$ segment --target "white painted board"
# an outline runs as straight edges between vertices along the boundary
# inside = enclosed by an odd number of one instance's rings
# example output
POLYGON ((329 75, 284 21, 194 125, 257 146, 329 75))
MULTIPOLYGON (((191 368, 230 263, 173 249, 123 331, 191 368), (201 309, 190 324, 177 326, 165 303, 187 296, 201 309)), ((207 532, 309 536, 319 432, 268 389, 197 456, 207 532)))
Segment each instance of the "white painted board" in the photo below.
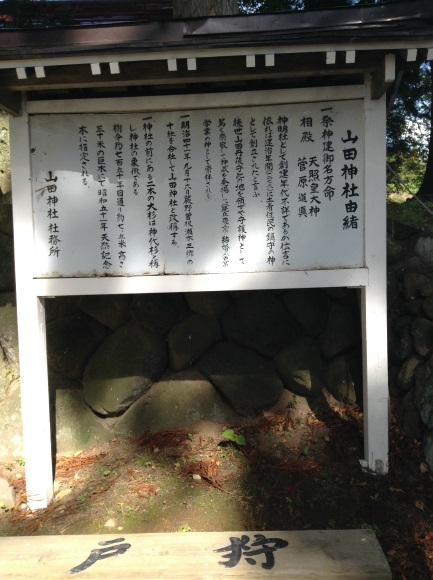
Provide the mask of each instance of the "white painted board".
POLYGON ((35 115, 31 117, 32 187, 35 243, 33 266, 33 277, 73 277, 213 273, 266 272, 364 267, 364 102, 360 99, 348 101, 148 113, 35 115))

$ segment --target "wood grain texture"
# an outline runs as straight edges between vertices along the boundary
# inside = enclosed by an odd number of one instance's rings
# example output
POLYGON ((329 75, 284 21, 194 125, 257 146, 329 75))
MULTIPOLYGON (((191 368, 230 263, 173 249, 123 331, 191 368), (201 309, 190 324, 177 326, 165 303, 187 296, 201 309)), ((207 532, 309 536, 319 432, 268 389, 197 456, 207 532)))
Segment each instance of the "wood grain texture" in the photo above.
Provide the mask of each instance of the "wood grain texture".
POLYGON ((118 580, 149 578, 194 579, 207 580, 223 578, 322 579, 390 579, 391 575, 386 559, 373 532, 366 530, 327 530, 323 531, 292 531, 191 533, 57 536, 5 537, 0 539, 0 574, 2 579, 62 579, 74 577, 88 579, 112 578, 118 580), (230 559, 231 551, 220 551, 230 546, 234 538, 240 539, 247 535, 250 552, 259 551, 255 555, 251 552, 249 564, 245 547, 240 549, 240 560, 231 567, 226 566, 230 559), (263 550, 264 545, 274 549, 268 559, 263 550), (267 560, 274 560, 274 565, 270 570, 263 567, 267 560), (287 542, 287 546, 278 548, 276 540, 287 542), (94 562, 86 561, 91 554, 94 562), (252 546, 258 540, 261 545, 252 546))

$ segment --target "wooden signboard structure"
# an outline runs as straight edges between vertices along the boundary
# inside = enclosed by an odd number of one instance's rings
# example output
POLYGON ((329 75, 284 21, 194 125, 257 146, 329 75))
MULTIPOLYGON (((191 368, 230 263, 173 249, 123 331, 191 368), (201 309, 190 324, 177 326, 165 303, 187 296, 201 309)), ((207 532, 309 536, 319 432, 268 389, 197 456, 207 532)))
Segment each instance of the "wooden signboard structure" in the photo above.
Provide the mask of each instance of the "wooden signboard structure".
MULTIPOLYGON (((166 45, 161 49, 140 50, 125 43, 97 52, 99 31, 94 33, 97 44, 82 53, 59 47, 49 55, 0 61, 0 74, 9 79, 10 92, 1 101, 15 116, 10 120, 15 250, 23 425, 28 499, 32 508, 45 507, 53 497, 53 478, 44 312, 44 298, 55 296, 334 287, 360 288, 362 310, 365 442, 364 467, 385 474, 388 467, 388 402, 386 308, 385 199, 386 90, 395 80, 396 51, 405 50, 406 60, 432 58, 433 40, 381 41, 374 46, 374 63, 366 43, 295 44, 277 37, 272 46, 245 45, 242 26, 250 33, 252 24, 272 30, 271 22, 263 16, 173 22, 174 35, 181 28, 183 38, 200 38, 186 47, 166 45), (143 84, 144 69, 156 94, 98 96, 92 89, 120 88, 143 84), (158 94, 158 87, 201 82, 207 90, 184 89, 178 94, 158 94), (241 41, 215 48, 214 35, 229 34, 232 25, 241 41), (239 74, 245 81, 270 79, 267 91, 245 85, 239 90, 234 79, 239 74), (327 82, 303 81, 313 55, 315 75, 319 63, 327 82), (77 98, 73 90, 79 85, 89 92, 77 98), (18 104, 13 95, 32 91, 18 104), (287 80, 283 88, 271 83, 275 78, 287 80), (296 59, 297 67, 287 68, 288 59, 296 59), (218 86, 224 80, 235 85, 218 86)), ((280 34, 287 35, 293 15, 284 15, 289 19, 280 34)))

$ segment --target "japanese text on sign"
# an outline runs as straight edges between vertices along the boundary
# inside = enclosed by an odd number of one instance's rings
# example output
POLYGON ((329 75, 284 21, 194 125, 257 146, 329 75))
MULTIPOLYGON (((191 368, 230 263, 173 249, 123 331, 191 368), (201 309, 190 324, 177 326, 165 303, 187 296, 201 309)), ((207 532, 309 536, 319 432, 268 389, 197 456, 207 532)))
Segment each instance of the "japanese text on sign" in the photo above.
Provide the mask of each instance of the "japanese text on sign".
POLYGON ((211 273, 299 270, 364 267, 364 136, 362 100, 334 102, 202 110, 186 112, 80 115, 39 115, 31 118, 32 176, 35 235, 35 276, 76 276, 211 273))

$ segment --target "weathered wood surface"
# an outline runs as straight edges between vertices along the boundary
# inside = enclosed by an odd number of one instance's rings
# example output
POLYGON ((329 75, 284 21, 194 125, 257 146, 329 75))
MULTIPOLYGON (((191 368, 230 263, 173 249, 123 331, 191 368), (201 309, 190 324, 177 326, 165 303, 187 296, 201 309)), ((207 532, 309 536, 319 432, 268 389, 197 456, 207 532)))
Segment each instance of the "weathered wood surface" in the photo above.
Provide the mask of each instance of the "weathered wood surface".
POLYGON ((71 578, 122 580, 148 578, 176 578, 208 580, 222 578, 323 579, 391 579, 390 569, 374 533, 368 530, 327 530, 323 531, 293 531, 185 533, 132 534, 104 535, 0 537, 0 575, 2 579, 41 579, 45 580, 71 578), (238 542, 237 560, 234 546, 238 542), (239 545, 243 540, 247 544, 243 547, 239 545))

